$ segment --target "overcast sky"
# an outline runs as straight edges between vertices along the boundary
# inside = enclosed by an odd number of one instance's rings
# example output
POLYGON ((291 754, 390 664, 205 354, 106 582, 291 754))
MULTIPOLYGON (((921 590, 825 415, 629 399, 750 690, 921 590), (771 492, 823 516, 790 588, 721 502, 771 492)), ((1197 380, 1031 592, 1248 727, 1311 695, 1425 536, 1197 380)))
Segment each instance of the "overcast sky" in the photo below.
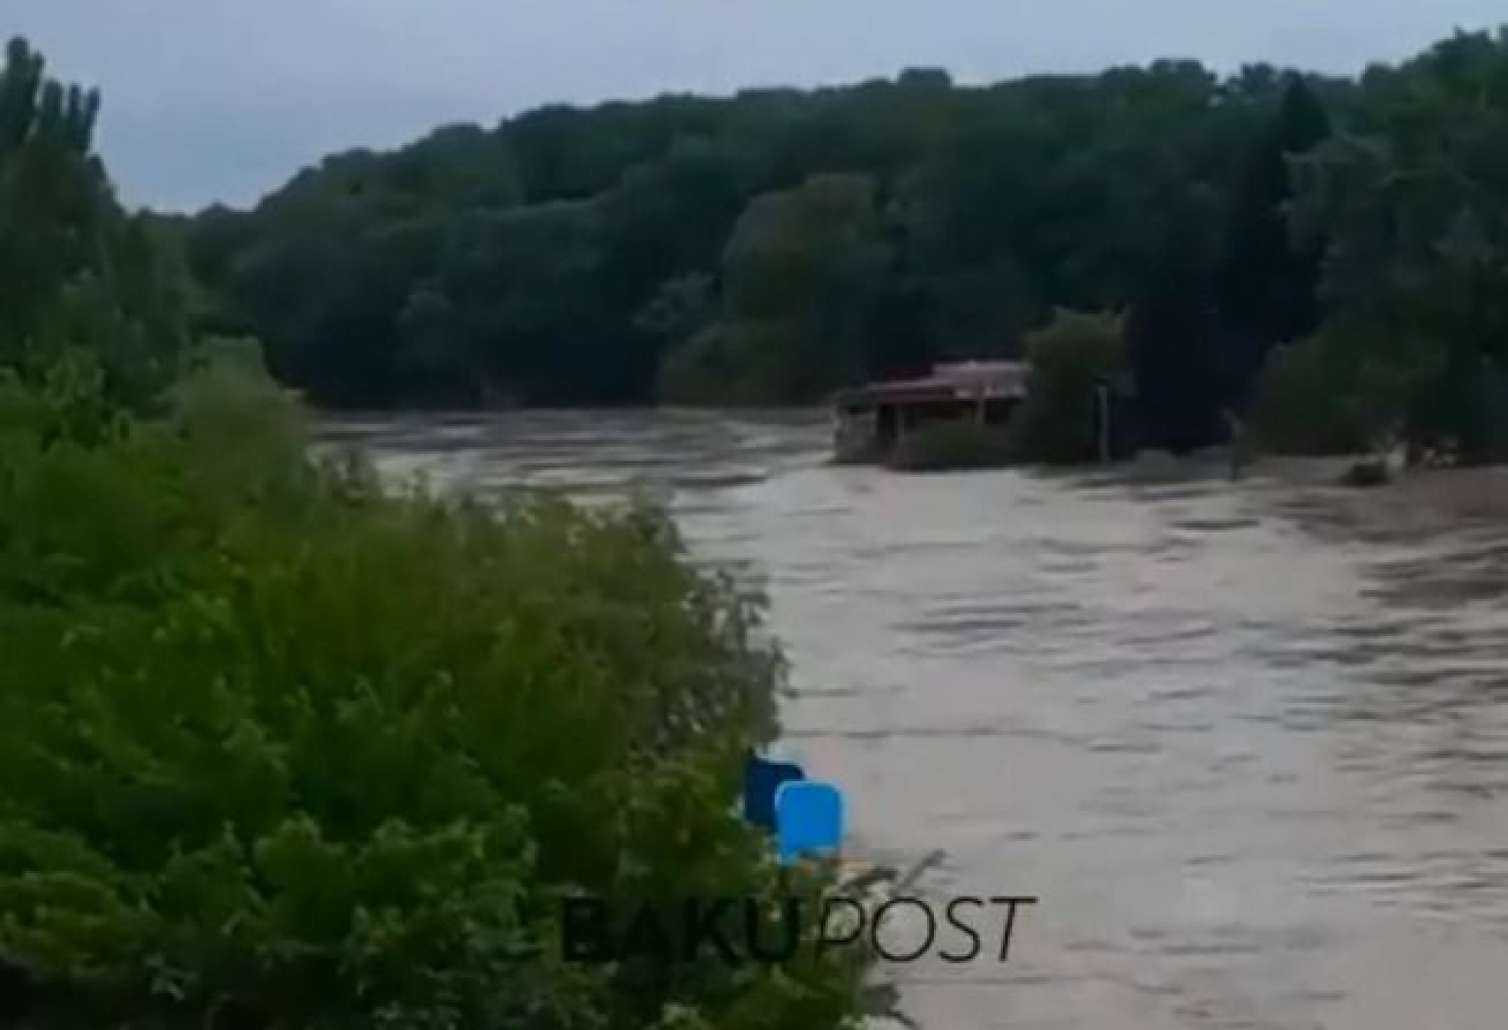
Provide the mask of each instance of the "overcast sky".
POLYGON ((492 125, 501 117, 545 102, 647 97, 666 91, 729 92, 748 85, 836 83, 892 74, 908 66, 944 66, 961 82, 991 81, 1037 71, 1081 71, 1166 56, 1195 57, 1223 70, 1258 59, 1340 73, 1409 55, 1458 27, 1481 28, 1508 20, 1505 0, 2 0, 0 35, 20 31, 44 52, 57 75, 102 86, 106 103, 99 142, 126 201, 189 210, 212 201, 246 204, 329 151, 357 146, 387 147, 409 140, 438 124, 463 120, 492 125))

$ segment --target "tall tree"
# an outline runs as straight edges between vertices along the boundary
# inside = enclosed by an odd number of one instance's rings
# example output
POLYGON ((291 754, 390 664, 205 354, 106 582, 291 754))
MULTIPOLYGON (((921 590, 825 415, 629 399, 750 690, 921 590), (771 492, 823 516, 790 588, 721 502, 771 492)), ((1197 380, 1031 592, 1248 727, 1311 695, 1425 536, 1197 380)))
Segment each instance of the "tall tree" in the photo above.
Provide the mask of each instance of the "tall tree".
POLYGON ((788 399, 809 401, 864 372, 865 320, 892 257, 880 229, 873 178, 861 175, 815 176, 796 189, 763 194, 753 200, 733 230, 723 256, 724 308, 721 326, 692 342, 692 348, 717 348, 742 381, 733 397, 743 401, 772 402, 788 399))
POLYGON ((1217 278, 1218 299, 1224 343, 1226 390, 1233 405, 1242 405, 1251 384, 1272 346, 1308 336, 1319 326, 1318 284, 1324 241, 1320 237, 1295 240, 1287 222, 1293 193, 1289 163, 1294 156, 1309 153, 1330 134, 1328 115, 1304 78, 1295 75, 1288 83, 1277 111, 1252 145, 1236 183, 1217 278))
POLYGON ((115 201, 102 167, 92 151, 93 130, 100 106, 98 93, 47 79, 42 58, 20 38, 10 41, 0 79, 0 365, 24 376, 43 376, 65 358, 80 355, 79 340, 96 342, 87 352, 113 397, 133 405, 148 405, 171 378, 180 352, 186 344, 184 283, 174 252, 164 247, 151 220, 126 215, 115 201))
MULTIPOLYGON (((1366 341, 1366 350, 1340 365, 1358 375, 1380 366, 1411 381, 1406 410, 1395 413, 1415 443, 1454 452, 1465 461, 1508 457, 1508 209, 1508 31, 1497 35, 1461 34, 1398 68, 1375 68, 1367 74, 1355 123, 1296 165, 1300 189, 1294 205, 1298 231, 1329 237, 1323 289, 1337 345, 1366 341)), ((1353 388, 1342 381, 1336 391, 1353 388)))
POLYGON ((1146 443, 1180 455, 1222 440, 1223 381, 1214 290, 1210 272, 1209 198, 1196 193, 1177 200, 1163 236, 1159 259, 1151 266, 1126 325, 1127 350, 1136 383, 1146 443))

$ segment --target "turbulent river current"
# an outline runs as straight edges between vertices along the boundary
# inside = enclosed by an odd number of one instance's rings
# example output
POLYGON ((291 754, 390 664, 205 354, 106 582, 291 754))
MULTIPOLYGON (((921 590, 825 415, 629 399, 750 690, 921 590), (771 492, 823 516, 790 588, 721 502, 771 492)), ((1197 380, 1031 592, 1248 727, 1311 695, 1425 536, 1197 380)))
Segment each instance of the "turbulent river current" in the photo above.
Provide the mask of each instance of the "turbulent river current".
POLYGON ((906 1015, 929 1030, 982 1027, 1130 1030, 1207 1028, 1502 1029, 1508 1017, 1508 523, 1450 517, 1373 518, 1344 491, 1260 474, 1233 486, 1218 465, 1165 465, 1157 474, 996 472, 914 476, 828 465, 828 425, 821 413, 574 412, 463 416, 346 417, 323 425, 326 442, 364 446, 386 474, 484 493, 524 486, 605 502, 638 492, 671 510, 697 560, 722 566, 768 593, 772 626, 791 658, 794 695, 782 706, 783 750, 846 793, 850 853, 902 868, 938 852, 918 886, 927 895, 1036 895, 1040 904, 1019 913, 1008 961, 894 967, 906 1015))

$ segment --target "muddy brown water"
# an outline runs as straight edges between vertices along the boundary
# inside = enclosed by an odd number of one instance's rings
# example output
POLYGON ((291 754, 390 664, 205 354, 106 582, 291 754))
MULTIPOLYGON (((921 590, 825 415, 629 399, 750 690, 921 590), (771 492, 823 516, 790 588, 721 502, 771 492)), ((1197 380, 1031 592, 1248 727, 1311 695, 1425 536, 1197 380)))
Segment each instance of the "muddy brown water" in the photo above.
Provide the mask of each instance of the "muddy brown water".
POLYGON ((724 565, 770 594, 772 623, 791 657, 796 695, 784 705, 785 751, 844 789, 850 808, 850 854, 903 867, 942 852, 919 886, 929 896, 1031 894, 1042 900, 1019 917, 1009 964, 924 962, 896 969, 905 1012, 923 1028, 1504 1028, 1508 1018, 1508 524, 1491 520, 1375 518, 1340 492, 1261 476, 1232 487, 1217 464, 1168 468, 1165 475, 984 473, 914 476, 827 465, 828 424, 821 414, 578 412, 507 415, 343 418, 322 427, 327 442, 363 445, 392 477, 421 472, 437 485, 486 493, 523 485, 609 501, 635 491, 669 506, 699 560, 724 565))

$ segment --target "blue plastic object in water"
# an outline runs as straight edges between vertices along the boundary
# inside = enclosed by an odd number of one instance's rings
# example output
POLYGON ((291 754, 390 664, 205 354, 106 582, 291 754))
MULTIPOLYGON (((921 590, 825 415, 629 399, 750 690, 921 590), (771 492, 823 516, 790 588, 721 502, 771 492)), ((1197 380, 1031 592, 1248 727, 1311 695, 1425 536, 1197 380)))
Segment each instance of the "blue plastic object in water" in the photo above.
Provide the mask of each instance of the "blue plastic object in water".
POLYGON ((743 814, 747 822, 773 831, 776 827, 775 797, 778 789, 782 784, 805 779, 805 774, 801 767, 792 763, 771 762, 751 753, 747 758, 744 779, 743 814))
POLYGON ((841 792, 835 785, 818 781, 802 780, 783 783, 776 790, 775 805, 779 861, 787 866, 805 854, 824 851, 835 851, 841 846, 844 827, 844 804, 841 792))

